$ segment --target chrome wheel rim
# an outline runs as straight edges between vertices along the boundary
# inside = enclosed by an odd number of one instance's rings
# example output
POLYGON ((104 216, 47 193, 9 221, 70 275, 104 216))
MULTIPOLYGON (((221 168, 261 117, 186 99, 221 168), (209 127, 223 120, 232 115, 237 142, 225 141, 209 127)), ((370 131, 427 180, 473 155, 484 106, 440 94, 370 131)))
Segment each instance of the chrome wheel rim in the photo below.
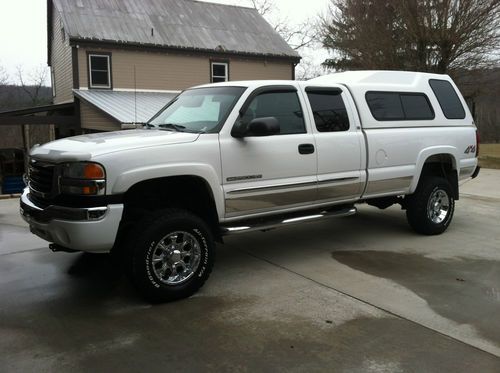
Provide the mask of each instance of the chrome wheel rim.
POLYGON ((176 231, 165 236, 159 241, 153 250, 151 258, 151 263, 154 273, 161 282, 168 285, 178 285, 185 282, 194 275, 199 266, 201 257, 201 249, 198 240, 190 233, 183 231, 176 231))
POLYGON ((428 217, 433 223, 438 224, 442 223, 446 218, 449 212, 450 208, 450 200, 448 195, 445 191, 441 189, 437 189, 430 196, 427 208, 428 217))

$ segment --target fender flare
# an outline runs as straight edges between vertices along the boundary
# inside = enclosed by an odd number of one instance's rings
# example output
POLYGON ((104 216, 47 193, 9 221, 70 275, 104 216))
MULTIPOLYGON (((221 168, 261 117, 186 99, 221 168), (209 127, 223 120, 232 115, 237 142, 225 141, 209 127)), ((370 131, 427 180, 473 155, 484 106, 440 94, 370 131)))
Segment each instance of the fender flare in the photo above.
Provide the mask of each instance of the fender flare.
POLYGON ((428 158, 432 156, 441 154, 450 155, 452 159, 452 166, 454 170, 458 170, 459 158, 458 154, 458 149, 453 146, 446 146, 434 146, 425 148, 420 151, 417 157, 415 171, 410 187, 409 192, 410 194, 414 193, 418 185, 422 173, 423 167, 428 158))
POLYGON ((111 189, 113 194, 119 194, 124 193, 136 184, 143 181, 161 178, 183 176, 191 176, 198 177, 205 181, 210 189, 214 199, 219 219, 224 216, 224 200, 222 187, 219 182, 220 178, 215 170, 210 165, 199 163, 178 163, 174 164, 170 164, 141 167, 128 170, 120 175, 115 181, 111 189))

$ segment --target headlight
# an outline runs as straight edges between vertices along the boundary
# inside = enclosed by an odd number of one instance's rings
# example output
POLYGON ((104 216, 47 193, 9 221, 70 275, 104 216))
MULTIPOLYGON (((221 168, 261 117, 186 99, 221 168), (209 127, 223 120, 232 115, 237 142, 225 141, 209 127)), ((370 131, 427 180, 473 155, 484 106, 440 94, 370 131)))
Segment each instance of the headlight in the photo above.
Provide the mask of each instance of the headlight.
POLYGON ((106 177, 104 168, 99 164, 91 162, 76 162, 62 165, 60 183, 60 190, 62 194, 83 195, 101 195, 105 194, 106 177))

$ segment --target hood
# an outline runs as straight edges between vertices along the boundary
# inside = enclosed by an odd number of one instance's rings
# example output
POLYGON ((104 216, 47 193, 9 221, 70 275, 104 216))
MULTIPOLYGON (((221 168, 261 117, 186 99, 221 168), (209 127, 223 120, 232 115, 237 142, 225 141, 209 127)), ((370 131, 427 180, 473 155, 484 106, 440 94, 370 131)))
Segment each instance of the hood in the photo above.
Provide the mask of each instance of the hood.
POLYGON ((84 161, 103 154, 133 149, 191 142, 196 141, 200 134, 196 133, 177 132, 164 130, 154 130, 140 129, 138 130, 127 130, 83 135, 61 139, 39 146, 33 147, 30 154, 33 158, 41 160, 58 162, 77 161, 84 161))

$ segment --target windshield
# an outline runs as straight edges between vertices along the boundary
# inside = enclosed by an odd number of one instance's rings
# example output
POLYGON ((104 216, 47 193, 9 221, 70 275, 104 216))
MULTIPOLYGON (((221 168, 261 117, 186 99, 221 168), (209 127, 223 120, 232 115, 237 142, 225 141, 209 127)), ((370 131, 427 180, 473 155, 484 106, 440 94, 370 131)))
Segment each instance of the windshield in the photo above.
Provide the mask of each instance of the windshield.
POLYGON ((231 111, 235 104, 246 88, 242 87, 225 87, 219 87, 199 88, 184 91, 159 112, 148 124, 148 127, 184 132, 209 133, 218 132, 231 111))

